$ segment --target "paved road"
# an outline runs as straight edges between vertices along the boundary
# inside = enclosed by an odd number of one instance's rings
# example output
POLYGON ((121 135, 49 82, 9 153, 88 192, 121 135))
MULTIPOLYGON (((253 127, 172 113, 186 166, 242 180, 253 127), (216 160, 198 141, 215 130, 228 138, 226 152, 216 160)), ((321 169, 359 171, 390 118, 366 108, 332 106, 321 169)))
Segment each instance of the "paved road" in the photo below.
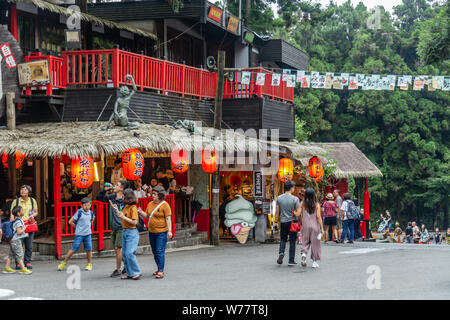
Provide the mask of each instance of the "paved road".
MULTIPOLYGON (((8 275, 0 274, 0 299, 38 298, 45 299, 242 299, 417 299, 450 299, 450 246, 435 246, 415 245, 358 243, 353 245, 341 245, 331 244, 322 246, 323 258, 319 269, 312 269, 308 258, 308 268, 296 267, 289 267, 285 264, 280 266, 276 264, 278 245, 272 244, 228 244, 218 247, 168 253, 166 263, 166 278, 161 280, 154 279, 151 275, 155 268, 152 255, 146 255, 138 257, 144 277, 139 281, 112 279, 107 276, 113 269, 114 262, 113 258, 100 258, 93 261, 94 268, 92 272, 81 271, 81 289, 68 290, 66 284, 69 274, 56 271, 56 261, 35 262, 32 276, 8 275), (381 289, 369 290, 367 286, 368 277, 367 268, 374 265, 379 267, 381 278, 381 289)), ((85 260, 77 259, 70 262, 84 268, 85 260)))

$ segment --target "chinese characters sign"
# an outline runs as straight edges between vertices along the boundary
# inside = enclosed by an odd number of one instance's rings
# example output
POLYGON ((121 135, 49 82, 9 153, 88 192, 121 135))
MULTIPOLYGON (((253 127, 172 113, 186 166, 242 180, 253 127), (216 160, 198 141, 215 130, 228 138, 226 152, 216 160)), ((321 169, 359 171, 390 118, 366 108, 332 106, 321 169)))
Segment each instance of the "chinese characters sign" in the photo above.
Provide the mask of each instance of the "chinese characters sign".
POLYGON ((10 69, 16 67, 16 61, 13 55, 10 47, 8 43, 5 43, 0 46, 0 50, 7 66, 10 69))

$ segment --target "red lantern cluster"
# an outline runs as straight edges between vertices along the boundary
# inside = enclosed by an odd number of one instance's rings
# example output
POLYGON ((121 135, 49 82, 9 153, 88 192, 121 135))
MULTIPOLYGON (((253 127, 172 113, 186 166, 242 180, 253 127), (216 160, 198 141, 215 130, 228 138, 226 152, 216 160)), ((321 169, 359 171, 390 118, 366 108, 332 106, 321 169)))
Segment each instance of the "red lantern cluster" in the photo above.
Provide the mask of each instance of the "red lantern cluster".
POLYGON ((136 148, 132 148, 134 149, 129 149, 123 153, 122 160, 122 166, 124 177, 129 180, 136 180, 141 177, 143 173, 144 163, 144 158, 141 152, 136 148))
MULTIPOLYGON (((16 156, 16 169, 17 169, 22 165, 25 158, 25 154, 20 153, 20 152, 18 149, 16 152, 15 158, 16 156)), ((5 153, 3 153, 2 158, 3 167, 8 168, 8 155, 5 153)))
POLYGON ((213 173, 217 171, 218 167, 216 150, 203 150, 202 153, 202 169, 207 173, 213 173))
POLYGON ((93 184, 94 178, 94 163, 91 157, 82 156, 72 160, 71 165, 71 176, 73 185, 78 188, 81 189, 89 188, 93 184))
POLYGON ((309 175, 317 181, 319 181, 323 178, 324 172, 324 170, 322 164, 322 160, 319 158, 315 156, 309 160, 309 168, 308 166, 309 171, 309 175))
POLYGON ((187 171, 188 169, 189 164, 190 160, 190 153, 187 151, 183 149, 174 149, 171 153, 171 166, 173 171, 177 173, 183 173, 187 171))
POLYGON ((293 163, 291 159, 287 158, 283 158, 279 160, 278 177, 280 181, 285 182, 292 179, 293 177, 293 163))

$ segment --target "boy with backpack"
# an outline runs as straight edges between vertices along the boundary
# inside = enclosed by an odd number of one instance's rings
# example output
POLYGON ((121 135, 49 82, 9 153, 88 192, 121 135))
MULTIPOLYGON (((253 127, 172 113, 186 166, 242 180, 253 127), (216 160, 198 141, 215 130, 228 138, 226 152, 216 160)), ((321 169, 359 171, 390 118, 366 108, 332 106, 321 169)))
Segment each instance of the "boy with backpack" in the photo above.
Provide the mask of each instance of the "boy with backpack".
POLYGON ((343 232, 341 236, 341 243, 344 243, 345 238, 347 238, 349 244, 353 243, 355 230, 355 225, 354 221, 359 218, 359 214, 360 212, 358 208, 351 199, 350 193, 344 193, 344 201, 340 209, 341 216, 343 216, 343 232))
POLYGON ((24 264, 24 251, 22 245, 22 239, 27 237, 29 235, 25 231, 25 226, 22 218, 24 215, 24 211, 22 207, 18 206, 13 209, 11 213, 14 218, 11 225, 13 236, 10 242, 10 250, 8 258, 7 258, 5 267, 2 273, 7 274, 13 274, 17 272, 10 267, 12 259, 15 259, 19 265, 20 269, 19 274, 27 275, 32 274, 32 271, 27 269, 24 264))
POLYGON ((92 231, 92 224, 95 218, 94 214, 91 210, 91 199, 86 197, 81 200, 82 207, 73 215, 73 217, 69 220, 69 224, 75 228, 75 235, 74 242, 72 248, 68 252, 65 259, 62 263, 58 265, 58 271, 62 271, 73 254, 78 251, 82 243, 84 244, 84 248, 86 252, 87 256, 87 264, 85 268, 86 271, 92 271, 92 266, 91 262, 92 258, 92 241, 91 237, 92 231))

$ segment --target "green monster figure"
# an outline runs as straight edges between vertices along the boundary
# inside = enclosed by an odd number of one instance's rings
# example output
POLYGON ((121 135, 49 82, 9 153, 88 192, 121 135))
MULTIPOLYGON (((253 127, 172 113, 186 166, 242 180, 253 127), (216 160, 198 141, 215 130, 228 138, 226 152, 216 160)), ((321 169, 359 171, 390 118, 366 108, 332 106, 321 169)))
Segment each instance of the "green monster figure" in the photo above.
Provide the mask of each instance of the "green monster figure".
POLYGON ((134 80, 132 76, 128 74, 125 78, 127 80, 131 80, 133 88, 134 89, 130 92, 127 86, 122 86, 120 89, 120 93, 123 95, 117 99, 114 106, 114 111, 110 118, 108 122, 101 130, 107 130, 113 120, 116 126, 125 127, 125 130, 132 130, 140 128, 138 122, 130 122, 127 115, 127 112, 130 107, 130 100, 133 95, 137 90, 134 80))

